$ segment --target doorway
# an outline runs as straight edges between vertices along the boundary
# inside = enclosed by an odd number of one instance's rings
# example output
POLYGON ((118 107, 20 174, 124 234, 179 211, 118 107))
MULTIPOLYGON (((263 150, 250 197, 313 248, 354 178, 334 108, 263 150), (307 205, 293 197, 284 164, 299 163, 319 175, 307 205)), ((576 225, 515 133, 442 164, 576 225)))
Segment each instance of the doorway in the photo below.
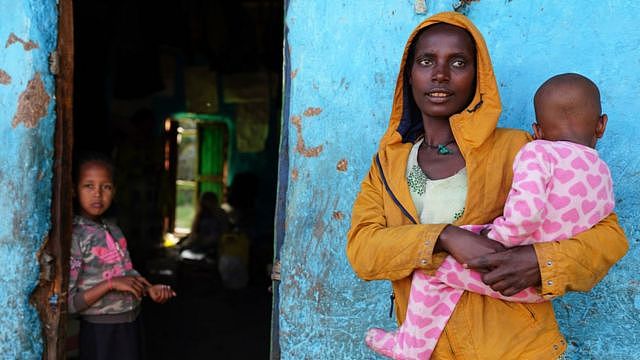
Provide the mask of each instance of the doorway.
MULTIPOLYGON (((271 302, 269 269, 273 256, 273 222, 275 203, 281 98, 283 2, 268 0, 239 1, 171 0, 159 1, 86 1, 73 3, 75 58, 73 145, 74 156, 87 151, 98 151, 109 155, 114 159, 117 170, 114 216, 127 238, 134 266, 152 282, 168 283, 176 288, 178 296, 165 305, 143 302, 147 357, 156 359, 247 358, 265 358, 269 357, 271 302), (199 195, 211 191, 239 217, 247 245, 246 257, 248 280, 241 288, 226 287, 217 264, 184 263, 175 244, 188 235, 199 195)), ((67 330, 70 359, 74 356, 74 329, 72 324, 67 330)))

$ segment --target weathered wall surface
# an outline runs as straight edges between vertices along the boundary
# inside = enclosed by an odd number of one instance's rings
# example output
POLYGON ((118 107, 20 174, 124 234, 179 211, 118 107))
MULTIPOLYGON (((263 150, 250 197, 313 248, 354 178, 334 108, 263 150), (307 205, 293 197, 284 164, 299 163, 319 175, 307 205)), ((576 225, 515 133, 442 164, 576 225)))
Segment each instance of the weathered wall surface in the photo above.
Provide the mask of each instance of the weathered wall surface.
MULTIPOLYGON (((385 282, 362 282, 355 277, 345 257, 345 237, 350 221, 350 210, 361 180, 367 172, 379 138, 386 128, 399 61, 407 37, 416 24, 430 14, 450 10, 452 1, 426 0, 427 14, 417 14, 415 0, 343 1, 290 0, 286 13, 289 89, 285 96, 284 122, 288 131, 288 180, 285 235, 282 247, 282 282, 280 286, 280 344, 283 359, 369 359, 375 356, 364 345, 363 334, 370 325, 394 327, 388 315, 390 285, 385 282)), ((635 145, 640 132, 636 111, 640 90, 640 31, 636 20, 640 4, 613 0, 557 1, 482 0, 472 2, 467 8, 467 14, 486 36, 500 85, 503 102, 502 126, 529 129, 533 119, 532 96, 538 85, 551 75, 564 72, 579 72, 593 79, 601 87, 604 111, 610 116, 608 131, 598 147, 614 174, 618 213, 632 245, 629 253, 592 292, 581 294, 571 294, 554 303, 559 321, 570 343, 569 358, 629 359, 640 351, 640 285, 638 252, 640 205, 638 187, 640 168, 640 148, 635 145)))
POLYGON ((0 215, 0 357, 8 359, 38 359, 42 352, 42 345, 39 319, 35 310, 29 303, 29 297, 37 282, 39 269, 36 254, 46 237, 50 226, 50 210, 54 121, 54 80, 49 69, 48 57, 56 45, 57 23, 57 9, 55 0, 0 0, 0 215))

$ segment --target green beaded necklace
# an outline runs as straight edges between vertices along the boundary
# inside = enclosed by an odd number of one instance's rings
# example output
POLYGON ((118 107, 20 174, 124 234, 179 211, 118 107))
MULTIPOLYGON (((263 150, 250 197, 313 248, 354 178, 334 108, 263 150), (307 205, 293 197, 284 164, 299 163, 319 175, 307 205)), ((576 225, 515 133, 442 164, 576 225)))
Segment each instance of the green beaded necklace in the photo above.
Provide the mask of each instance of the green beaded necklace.
POLYGON ((431 149, 436 149, 438 154, 441 155, 449 155, 454 153, 446 147, 453 143, 454 143, 455 139, 453 139, 448 142, 444 144, 442 144, 432 145, 427 143, 423 139, 421 146, 423 145, 431 149))

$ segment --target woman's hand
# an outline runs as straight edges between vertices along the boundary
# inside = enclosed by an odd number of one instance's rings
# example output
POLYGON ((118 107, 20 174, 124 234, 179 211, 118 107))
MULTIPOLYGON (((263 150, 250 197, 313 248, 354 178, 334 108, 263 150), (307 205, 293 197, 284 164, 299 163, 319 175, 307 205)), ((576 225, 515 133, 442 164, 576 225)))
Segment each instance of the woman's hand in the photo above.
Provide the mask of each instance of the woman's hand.
POLYGON ((536 254, 533 245, 527 245, 510 248, 501 252, 480 256, 470 260, 465 264, 470 268, 482 272, 490 270, 481 275, 483 282, 494 290, 506 296, 512 296, 525 289, 531 287, 539 286, 541 283, 541 276, 536 254))
POLYGON ((148 294, 153 301, 159 303, 163 304, 168 300, 176 296, 176 294, 169 285, 157 284, 152 286, 147 289, 148 294))
MULTIPOLYGON (((497 252, 504 251, 505 247, 498 242, 472 232, 453 225, 448 225, 441 233, 436 244, 435 250, 445 251, 454 257, 459 263, 464 264, 471 260, 485 255, 492 254, 497 252)), ((480 268, 475 270, 482 271, 480 268)))
POLYGON ((124 292, 128 292, 135 296, 137 299, 141 299, 145 292, 145 288, 151 287, 151 285, 144 277, 140 276, 122 276, 118 277, 111 278, 111 290, 121 291, 124 292))

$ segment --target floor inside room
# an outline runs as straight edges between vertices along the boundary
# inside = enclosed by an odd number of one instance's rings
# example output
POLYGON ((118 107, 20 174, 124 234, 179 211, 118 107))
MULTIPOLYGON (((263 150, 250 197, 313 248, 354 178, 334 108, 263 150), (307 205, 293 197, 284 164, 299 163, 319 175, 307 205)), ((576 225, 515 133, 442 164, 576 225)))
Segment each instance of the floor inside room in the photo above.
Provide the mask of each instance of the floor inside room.
MULTIPOLYGON (((236 290, 224 288, 213 263, 188 261, 172 255, 158 258, 148 267, 150 271, 147 277, 150 282, 169 284, 175 289, 177 296, 164 304, 157 304, 144 297, 142 305, 142 317, 144 325, 145 359, 178 359, 182 360, 201 359, 268 359, 270 348, 271 294, 266 276, 253 277, 245 288, 236 290)), ((77 321, 71 320, 68 329, 68 348, 67 359, 77 359, 77 321)))
MULTIPOLYGON (((231 290, 222 288, 213 278, 205 273, 197 271, 189 278, 183 278, 183 283, 176 286, 177 297, 162 305, 147 301, 143 305, 143 312, 146 336, 147 359, 269 359, 271 295, 264 283, 252 284, 243 290, 231 290)), ((181 276, 190 277, 189 273, 181 276)))

